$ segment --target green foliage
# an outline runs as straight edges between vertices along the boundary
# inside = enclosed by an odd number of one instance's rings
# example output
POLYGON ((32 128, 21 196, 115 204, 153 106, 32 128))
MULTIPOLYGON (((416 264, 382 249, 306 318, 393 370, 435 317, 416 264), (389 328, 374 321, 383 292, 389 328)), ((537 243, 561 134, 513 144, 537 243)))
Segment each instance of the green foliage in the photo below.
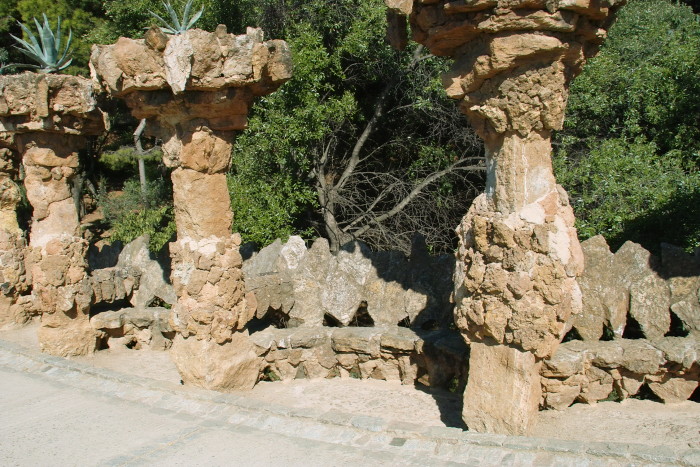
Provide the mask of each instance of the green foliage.
POLYGON ((291 235, 296 234, 308 237, 313 233, 308 229, 296 228, 297 218, 307 205, 313 205, 315 198, 315 193, 305 190, 302 185, 283 174, 276 174, 257 181, 238 175, 229 175, 228 182, 234 216, 233 230, 240 233, 246 241, 252 241, 259 245, 266 245, 272 243, 275 239, 280 238, 284 241, 291 235))
MULTIPOLYGON (((99 163, 107 170, 115 172, 133 172, 139 159, 139 155, 133 147, 124 146, 115 150, 103 152, 100 156, 99 163)), ((162 150, 156 150, 149 152, 141 157, 148 162, 159 162, 162 158, 162 150)))
POLYGON ((598 138, 622 137, 631 140, 641 136, 656 145, 662 154, 674 149, 683 151, 682 157, 697 163, 700 149, 700 30, 700 21, 689 7, 666 0, 636 0, 621 9, 599 56, 589 62, 582 73, 572 84, 564 133, 567 139, 563 141, 569 147, 577 144, 585 146, 586 141, 598 138))
POLYGON ((655 144, 644 141, 630 142, 621 138, 612 138, 603 142, 580 159, 570 159, 562 151, 555 158, 555 169, 559 182, 568 190, 577 218, 577 227, 581 238, 588 238, 598 234, 605 235, 614 251, 628 239, 637 242, 655 252, 661 241, 682 246, 690 250, 700 246, 700 172, 688 169, 676 154, 660 155, 655 144))
POLYGON ((163 2, 163 5, 170 19, 170 22, 154 12, 149 10, 150 15, 158 20, 161 24, 160 30, 166 34, 179 35, 192 28, 194 24, 198 21, 204 10, 203 5, 200 10, 191 17, 190 13, 192 5, 192 0, 188 0, 181 15, 178 15, 175 10, 169 2, 163 2))
POLYGON ((149 184, 144 198, 138 179, 131 179, 124 183, 123 193, 106 193, 105 183, 101 183, 98 201, 106 221, 111 227, 111 239, 127 243, 146 233, 150 236, 149 249, 153 252, 157 252, 172 239, 176 232, 172 204, 172 196, 169 190, 169 183, 165 180, 161 179, 149 184))
POLYGON ((38 22, 36 18, 33 18, 39 36, 39 40, 28 27, 21 23, 18 23, 30 41, 28 42, 13 35, 10 36, 21 46, 16 48, 27 57, 39 65, 23 65, 38 69, 44 73, 52 73, 60 71, 68 67, 72 61, 70 54, 70 48, 72 40, 72 29, 62 50, 62 37, 61 20, 60 15, 57 20, 56 33, 52 31, 46 14, 43 14, 43 25, 38 22))
MULTIPOLYGON (((11 43, 10 33, 19 37, 23 32, 16 22, 29 23, 33 17, 41 17, 42 13, 46 14, 50 21, 62 17, 62 28, 71 30, 73 34, 72 49, 73 63, 63 71, 63 73, 88 75, 87 65, 93 40, 90 34, 104 24, 104 13, 101 1, 95 0, 6 0, 0 3, 0 43, 11 43)), ((19 52, 10 50, 9 62, 18 62, 22 57, 19 52)))
MULTIPOLYGON (((262 27, 268 36, 285 39, 290 45, 294 69, 293 78, 274 93, 257 101, 251 113, 248 130, 237 139, 232 166, 232 204, 256 213, 255 227, 246 227, 247 217, 237 218, 235 227, 243 232, 279 231, 281 235, 307 232, 310 226, 325 236, 321 210, 329 207, 319 201, 319 172, 331 185, 341 176, 354 149, 386 90, 385 108, 361 149, 361 161, 346 187, 343 200, 335 199, 339 224, 346 225, 362 213, 350 191, 367 201, 380 194, 398 173, 404 180, 409 171, 416 181, 429 170, 446 166, 474 146, 461 139, 468 126, 452 101, 447 99, 437 77, 447 66, 443 59, 428 57, 412 65, 414 49, 399 53, 391 49, 385 41, 386 11, 382 0, 358 2, 353 0, 289 2, 259 1, 251 10, 258 16, 253 25, 262 27), (282 215, 264 216, 271 206, 282 215)), ((463 215, 470 197, 457 195, 459 183, 443 185, 463 215)), ((442 234, 449 249, 455 219, 445 223, 442 234)), ((409 240, 415 225, 396 225, 409 240)), ((397 198, 386 196, 378 208, 385 208, 397 198)), ((363 237, 377 248, 384 248, 363 237)), ((255 234, 258 242, 265 236, 255 234)))
POLYGON ((10 71, 11 65, 6 64, 8 63, 9 56, 6 49, 0 47, 0 74, 3 74, 10 71))
POLYGON ((587 64, 583 72, 572 84, 564 130, 557 135, 555 166, 558 179, 571 195, 581 239, 602 233, 614 249, 629 239, 638 242, 653 251, 657 250, 660 242, 674 243, 690 250, 700 244, 700 79, 700 21, 689 7, 666 0, 635 0, 622 8, 598 56, 587 64))
MULTIPOLYGON (((90 34, 91 39, 97 43, 112 43, 120 36, 137 38, 142 36, 144 27, 152 23, 153 18, 149 12, 153 7, 153 0, 107 0, 103 2, 105 16, 108 20, 90 34)), ((219 23, 227 25, 229 31, 240 33, 245 32, 245 26, 252 24, 252 19, 250 15, 258 7, 258 1, 248 0, 239 0, 235 2, 228 0, 207 0, 206 8, 198 22, 198 27, 208 30, 213 30, 219 23)), ((184 0, 174 0, 172 9, 184 7, 184 0)))

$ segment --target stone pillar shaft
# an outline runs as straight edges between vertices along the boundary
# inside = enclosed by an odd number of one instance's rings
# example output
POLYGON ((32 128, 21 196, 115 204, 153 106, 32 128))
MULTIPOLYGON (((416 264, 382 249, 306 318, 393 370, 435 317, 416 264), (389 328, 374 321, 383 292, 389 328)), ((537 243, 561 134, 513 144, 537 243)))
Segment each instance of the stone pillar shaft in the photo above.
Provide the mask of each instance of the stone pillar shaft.
POLYGON ((564 188, 556 185, 551 162, 551 132, 562 128, 569 83, 602 42, 612 14, 624 1, 577 3, 562 1, 536 3, 499 0, 480 2, 454 2, 446 0, 384 0, 394 15, 408 15, 414 39, 428 47, 433 54, 455 57, 454 67, 442 77, 449 97, 461 100, 461 108, 485 143, 487 159, 487 184, 485 193, 477 198, 457 229, 459 240, 455 278, 455 321, 466 341, 472 345, 469 377, 465 393, 463 418, 469 429, 521 435, 529 431, 540 401, 539 372, 542 360, 555 352, 570 316, 581 310, 581 294, 575 277, 583 270, 583 257, 574 226, 574 215, 564 188))
POLYGON ((173 285, 178 298, 170 319, 177 333, 170 352, 185 383, 218 390, 251 388, 256 382, 262 362, 249 339, 245 326, 254 315, 256 307, 254 294, 246 294, 241 270, 242 259, 239 253, 240 236, 231 232, 233 218, 226 178, 231 156, 235 131, 246 128, 248 112, 254 97, 270 93, 291 77, 291 59, 287 45, 282 41, 263 41, 262 30, 249 28, 247 34, 238 36, 227 34, 224 26, 219 26, 214 33, 193 29, 181 35, 166 37, 156 28, 149 31, 143 41, 120 38, 115 45, 94 47, 91 61, 95 77, 113 95, 124 98, 136 118, 147 120, 147 131, 163 140, 164 163, 172 169, 173 196, 178 239, 170 245, 173 285))
POLYGON ((18 223, 16 210, 21 198, 20 190, 14 180, 17 172, 16 163, 16 149, 12 135, 4 133, 0 135, 0 327, 25 324, 29 319, 27 307, 21 303, 21 297, 28 289, 24 260, 26 245, 26 240, 18 223))
POLYGON ((95 351, 96 335, 89 322, 89 310, 92 298, 92 290, 87 272, 87 243, 81 236, 78 214, 72 193, 71 182, 79 165, 78 151, 85 147, 86 136, 101 134, 105 129, 105 120, 94 99, 92 82, 76 76, 25 73, 20 75, 0 76, 0 130, 14 135, 17 151, 21 155, 25 171, 24 182, 27 198, 34 209, 28 247, 25 260, 27 272, 32 282, 31 306, 34 312, 42 314, 39 338, 42 350, 57 356, 81 355, 95 351))

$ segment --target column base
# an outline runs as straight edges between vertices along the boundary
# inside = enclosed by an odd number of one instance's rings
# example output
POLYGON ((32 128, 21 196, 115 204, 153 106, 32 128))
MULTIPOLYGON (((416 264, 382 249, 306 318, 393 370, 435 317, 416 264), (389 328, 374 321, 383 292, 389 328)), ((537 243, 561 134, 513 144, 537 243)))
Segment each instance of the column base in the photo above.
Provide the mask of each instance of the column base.
POLYGON ((259 373, 264 362, 262 358, 258 356, 247 332, 235 332, 230 341, 223 344, 219 344, 211 340, 199 340, 195 337, 185 338, 178 334, 174 340, 170 352, 171 357, 179 371, 184 384, 218 391, 247 390, 252 389, 257 382, 259 373))
POLYGON ((541 397, 540 371, 541 361, 530 352, 522 352, 512 347, 501 345, 489 345, 482 343, 472 343, 469 360, 469 374, 464 396, 463 419, 470 431, 511 435, 527 435, 534 427, 541 397))

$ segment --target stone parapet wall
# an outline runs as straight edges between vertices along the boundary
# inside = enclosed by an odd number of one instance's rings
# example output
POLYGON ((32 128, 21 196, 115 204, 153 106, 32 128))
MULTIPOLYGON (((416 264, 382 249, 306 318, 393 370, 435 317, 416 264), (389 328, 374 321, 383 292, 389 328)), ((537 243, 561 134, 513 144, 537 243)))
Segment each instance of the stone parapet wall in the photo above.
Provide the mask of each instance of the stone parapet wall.
POLYGON ((675 328, 683 328, 683 333, 700 333, 700 256, 688 254, 681 249, 667 244, 661 244, 661 257, 653 255, 639 244, 627 242, 613 254, 602 236, 596 236, 581 243, 587 265, 579 281, 583 298, 583 308, 581 313, 572 317, 567 330, 586 341, 597 341, 605 335, 607 339, 627 337, 632 331, 638 337, 646 338, 653 341, 662 338, 675 328))
POLYGON ((157 351, 170 349, 175 332, 169 324, 171 311, 162 307, 148 307, 144 308, 129 308, 104 312, 94 315, 90 320, 91 325, 98 332, 99 348, 120 349, 127 348, 137 350, 145 349, 157 351))
POLYGON ((586 266, 578 281, 582 291, 582 312, 574 315, 567 324, 568 338, 574 339, 561 345, 555 354, 545 361, 541 372, 543 397, 541 407, 561 409, 575 402, 593 403, 600 400, 620 400, 633 396, 655 397, 667 403, 688 400, 700 384, 700 256, 689 254, 677 247, 662 243, 659 258, 638 244, 628 241, 613 254, 602 236, 596 236, 581 243, 586 266))
POLYGON ((331 254, 328 241, 320 237, 308 249, 301 237, 293 236, 285 243, 278 241, 264 248, 245 261, 243 266, 246 288, 256 296, 257 303, 256 318, 261 319, 273 314, 284 320, 284 326, 320 326, 329 319, 340 326, 347 326, 365 318, 363 325, 399 325, 418 328, 447 327, 453 322, 451 297, 454 258, 448 255, 430 256, 424 246, 417 241, 409 258, 396 251, 374 252, 361 242, 345 244, 336 255, 331 254))
POLYGON ((669 403, 686 401, 700 385, 700 341, 694 336, 684 337, 664 337, 655 341, 622 339, 611 341, 572 341, 562 344, 554 356, 545 361, 541 372, 543 396, 541 407, 547 409, 563 409, 575 402, 594 403, 601 400, 621 400, 635 395, 647 397, 653 394, 661 401, 669 403), (642 385, 647 386, 651 394, 642 392, 642 385))
POLYGON ((468 349, 457 332, 447 331, 418 332, 406 328, 391 326, 332 328, 319 326, 311 328, 303 327, 282 329, 270 328, 250 335, 257 353, 264 359, 260 372, 260 379, 269 380, 316 379, 333 377, 400 381, 404 384, 420 384, 432 387, 446 387, 452 383, 461 388, 466 377, 466 356, 468 349))

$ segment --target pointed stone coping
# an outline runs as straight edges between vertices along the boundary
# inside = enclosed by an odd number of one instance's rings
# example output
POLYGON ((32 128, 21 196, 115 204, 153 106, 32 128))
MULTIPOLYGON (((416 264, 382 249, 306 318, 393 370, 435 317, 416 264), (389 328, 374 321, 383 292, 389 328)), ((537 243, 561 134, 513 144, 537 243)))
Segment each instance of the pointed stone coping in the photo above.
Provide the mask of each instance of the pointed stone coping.
POLYGON ((225 26, 220 25, 214 33, 192 28, 181 35, 169 36, 150 30, 143 39, 119 38, 114 45, 93 45, 90 62, 92 79, 113 96, 122 97, 133 92, 167 90, 177 95, 186 91, 219 91, 230 87, 241 88, 247 87, 257 96, 269 94, 290 78, 292 70, 291 52, 286 42, 279 40, 264 41, 262 29, 248 28, 246 34, 241 35, 227 34, 225 26))
POLYGON ((85 389, 109 398, 117 398, 146 406, 150 408, 182 413, 201 418, 212 423, 238 425, 269 431, 287 436, 357 447, 358 449, 375 450, 441 461, 450 461, 472 465, 630 465, 676 465, 685 466, 700 465, 700 449, 678 450, 634 444, 571 441, 472 433, 453 428, 432 427, 334 411, 292 408, 251 399, 241 393, 227 394, 191 388, 129 375, 31 351, 17 344, 0 340, 0 366, 14 371, 36 375, 73 387, 85 389))

